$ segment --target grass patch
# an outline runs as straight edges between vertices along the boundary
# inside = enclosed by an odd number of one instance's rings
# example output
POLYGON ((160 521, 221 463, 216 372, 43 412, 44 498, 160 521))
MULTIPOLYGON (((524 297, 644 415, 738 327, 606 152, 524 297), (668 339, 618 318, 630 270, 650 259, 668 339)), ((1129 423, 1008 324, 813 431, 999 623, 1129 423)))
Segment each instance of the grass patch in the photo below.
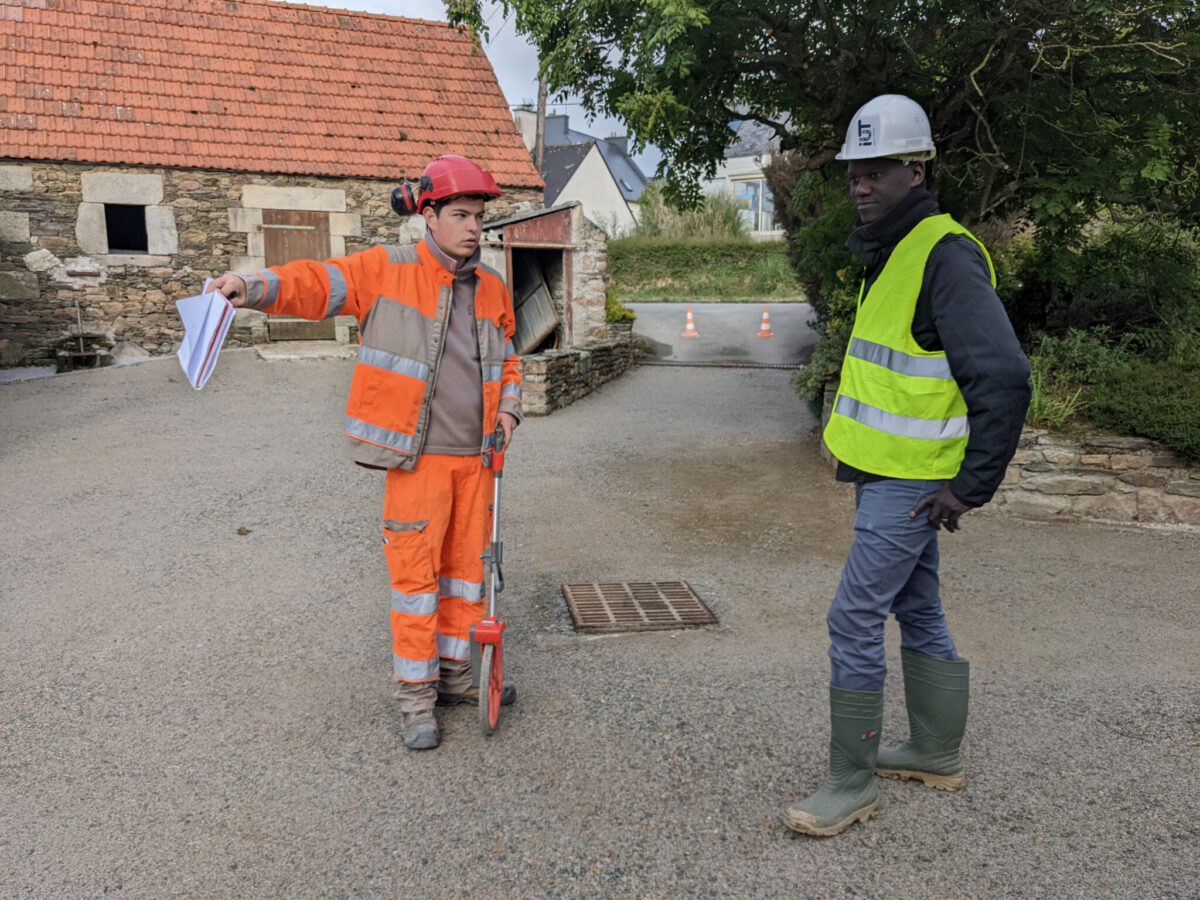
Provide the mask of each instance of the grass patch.
POLYGON ((609 242, 608 269, 612 286, 623 301, 653 301, 658 302, 707 300, 725 302, 747 302, 803 300, 802 290, 787 260, 783 242, 715 241, 672 241, 638 238, 626 238, 609 242))

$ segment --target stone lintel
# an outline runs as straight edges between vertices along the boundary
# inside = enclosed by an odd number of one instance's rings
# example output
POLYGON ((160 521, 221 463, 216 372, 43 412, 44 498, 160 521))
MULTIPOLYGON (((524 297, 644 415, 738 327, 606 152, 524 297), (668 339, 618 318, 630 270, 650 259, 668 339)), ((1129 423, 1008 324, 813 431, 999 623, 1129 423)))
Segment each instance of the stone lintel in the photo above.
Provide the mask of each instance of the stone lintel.
POLYGON ((84 172, 82 176, 82 189, 83 201, 87 203, 106 204, 139 205, 148 206, 161 204, 163 200, 163 177, 158 174, 142 174, 122 172, 84 172))
POLYGON ((243 187, 242 198, 242 206, 246 208, 285 210, 300 210, 334 212, 346 212, 346 195, 344 190, 303 187, 283 187, 247 184, 243 187))

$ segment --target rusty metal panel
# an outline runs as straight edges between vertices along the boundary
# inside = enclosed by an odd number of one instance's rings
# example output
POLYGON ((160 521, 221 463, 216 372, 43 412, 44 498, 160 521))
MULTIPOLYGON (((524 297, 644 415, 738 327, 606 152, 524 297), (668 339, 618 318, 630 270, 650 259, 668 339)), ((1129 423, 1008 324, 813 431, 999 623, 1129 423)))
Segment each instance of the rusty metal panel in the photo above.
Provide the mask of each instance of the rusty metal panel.
POLYGON ((563 585, 563 592, 577 630, 592 633, 676 629, 717 623, 716 618, 685 581, 664 582, 621 582, 573 584, 563 585))
POLYGON ((572 244, 570 208, 544 215, 508 224, 503 227, 503 236, 506 244, 514 245, 529 244, 568 246, 572 244))

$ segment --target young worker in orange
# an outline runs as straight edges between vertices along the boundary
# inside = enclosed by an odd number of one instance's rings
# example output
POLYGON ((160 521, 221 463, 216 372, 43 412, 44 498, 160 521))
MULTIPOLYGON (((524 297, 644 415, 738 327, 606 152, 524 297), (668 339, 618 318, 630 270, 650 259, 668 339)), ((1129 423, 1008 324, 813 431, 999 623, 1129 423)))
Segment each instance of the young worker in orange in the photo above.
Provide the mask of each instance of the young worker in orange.
MULTIPOLYGON (((485 589, 481 556, 490 541, 493 474, 487 463, 499 427, 506 447, 522 417, 519 361, 512 345, 516 322, 511 298, 499 274, 480 262, 479 244, 486 201, 503 195, 491 175, 462 156, 442 156, 428 163, 415 196, 407 184, 393 192, 392 205, 399 214, 420 214, 428 225, 424 240, 409 246, 380 246, 325 262, 301 260, 253 273, 225 273, 212 284, 236 306, 316 320, 337 315, 354 315, 360 324, 361 344, 350 389, 344 426, 346 456, 363 466, 386 470, 382 541, 390 576, 394 676, 399 685, 403 743, 413 749, 430 749, 441 743, 435 707, 478 701, 478 690, 471 687, 470 629, 485 617, 485 589)), ((515 700, 515 690, 505 685, 504 703, 515 700)))

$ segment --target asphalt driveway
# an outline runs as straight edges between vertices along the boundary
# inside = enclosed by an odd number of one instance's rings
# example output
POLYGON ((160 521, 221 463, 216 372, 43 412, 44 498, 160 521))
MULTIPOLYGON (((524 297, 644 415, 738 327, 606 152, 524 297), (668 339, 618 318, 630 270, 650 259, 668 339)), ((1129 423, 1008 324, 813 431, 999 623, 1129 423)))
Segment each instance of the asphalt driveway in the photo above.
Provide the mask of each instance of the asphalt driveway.
MULTIPOLYGON (((642 367, 552 417, 526 421, 508 458, 505 483, 507 670, 522 694, 489 739, 466 708, 450 712, 438 751, 405 752, 390 691, 387 580, 379 543, 380 477, 340 459, 338 430, 351 362, 263 362, 251 351, 226 351, 204 392, 192 391, 171 360, 0 386, 4 524, 0 546, 0 897, 513 897, 1197 897, 1200 709, 1199 541, 1194 533, 1017 521, 976 513, 942 543, 945 605, 973 681, 964 791, 953 795, 886 780, 880 816, 830 840, 795 838, 779 825, 780 808, 823 778, 828 740, 824 616, 852 536, 851 495, 818 459, 805 409, 787 390, 788 371, 642 367), (721 624, 696 630, 595 637, 575 634, 558 587, 566 581, 687 579, 718 615, 721 624)), ((904 735, 897 639, 891 632, 884 742, 904 735)))

